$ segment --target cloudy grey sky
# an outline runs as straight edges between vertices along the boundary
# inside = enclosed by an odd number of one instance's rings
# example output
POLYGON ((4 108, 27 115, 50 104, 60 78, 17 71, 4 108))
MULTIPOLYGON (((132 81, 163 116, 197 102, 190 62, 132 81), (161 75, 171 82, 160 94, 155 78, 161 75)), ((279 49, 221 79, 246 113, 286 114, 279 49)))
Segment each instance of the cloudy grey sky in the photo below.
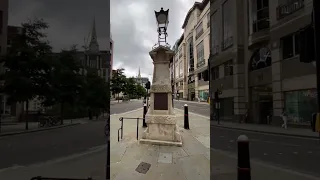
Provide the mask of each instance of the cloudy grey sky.
MULTIPOLYGON (((193 0, 111 0, 110 17, 112 38, 114 41, 114 69, 122 67, 126 70, 125 72, 127 76, 137 76, 139 66, 143 76, 148 76, 152 74, 153 68, 152 61, 148 53, 157 41, 156 22, 154 14, 154 10, 159 11, 162 6, 165 10, 170 8, 169 15, 168 40, 170 45, 173 45, 175 41, 179 38, 182 32, 181 27, 186 14, 195 1, 193 0)), ((42 18, 49 23, 50 27, 47 32, 48 38, 56 51, 69 47, 73 44, 78 44, 80 48, 84 43, 84 39, 90 32, 93 19, 95 16, 98 39, 100 45, 100 49, 106 49, 108 42, 108 27, 109 21, 107 0, 18 0, 9 0, 9 25, 19 25, 24 22, 29 18, 37 17, 42 18)))

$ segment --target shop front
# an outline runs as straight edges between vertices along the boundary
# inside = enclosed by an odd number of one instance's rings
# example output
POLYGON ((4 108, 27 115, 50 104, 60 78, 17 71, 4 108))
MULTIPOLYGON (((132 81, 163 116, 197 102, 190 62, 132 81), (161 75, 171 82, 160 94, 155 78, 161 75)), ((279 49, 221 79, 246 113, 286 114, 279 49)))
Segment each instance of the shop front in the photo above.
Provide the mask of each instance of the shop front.
POLYGON ((198 96, 200 97, 197 97, 201 100, 199 101, 206 102, 207 102, 209 97, 209 90, 199 90, 198 93, 199 91, 198 96))
POLYGON ((285 102, 285 110, 288 115, 288 121, 289 123, 298 124, 310 124, 312 114, 317 112, 317 90, 315 89, 309 89, 307 90, 300 90, 294 91, 284 92, 285 102))

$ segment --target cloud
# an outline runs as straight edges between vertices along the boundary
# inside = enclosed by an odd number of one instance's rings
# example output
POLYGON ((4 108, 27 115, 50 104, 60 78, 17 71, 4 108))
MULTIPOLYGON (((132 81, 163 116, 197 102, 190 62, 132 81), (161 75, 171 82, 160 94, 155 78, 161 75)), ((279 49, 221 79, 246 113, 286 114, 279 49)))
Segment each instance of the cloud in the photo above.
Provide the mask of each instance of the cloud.
POLYGON ((108 1, 102 0, 90 0, 92 1, 84 0, 31 0, 9 0, 9 25, 19 25, 23 22, 25 22, 29 19, 38 18, 43 18, 48 23, 50 27, 47 31, 48 38, 52 44, 56 52, 63 48, 67 48, 76 43, 80 47, 84 45, 84 38, 88 36, 92 28, 93 19, 95 16, 97 33, 99 37, 98 41, 102 50, 106 49, 109 45, 108 39, 110 28, 109 29, 110 19, 110 13, 106 10, 109 6, 108 1))
POLYGON ((150 77, 153 70, 153 66, 152 61, 148 53, 157 41, 157 28, 154 10, 159 11, 161 7, 169 9, 168 43, 172 46, 182 33, 181 27, 187 12, 191 7, 195 1, 189 0, 110 0, 110 15, 108 12, 108 0, 47 0, 10 0, 9 9, 9 25, 19 25, 28 19, 36 17, 44 19, 51 26, 48 30, 48 38, 51 42, 56 52, 63 48, 68 48, 73 44, 84 45, 84 39, 90 33, 93 19, 95 16, 98 41, 103 51, 108 45, 109 25, 111 21, 111 31, 114 42, 114 68, 126 68, 125 72, 127 76, 136 76, 140 67, 142 75, 150 77))
POLYGON ((169 8, 168 43, 173 46, 175 42, 181 35, 183 31, 181 27, 186 14, 195 1, 187 0, 138 0, 134 1, 128 0, 111 0, 111 31, 114 42, 114 68, 126 68, 125 72, 127 76, 137 76, 139 66, 144 76, 151 77, 153 70, 152 60, 149 55, 149 52, 157 41, 157 26, 154 11, 159 11, 162 6, 165 10, 169 8))

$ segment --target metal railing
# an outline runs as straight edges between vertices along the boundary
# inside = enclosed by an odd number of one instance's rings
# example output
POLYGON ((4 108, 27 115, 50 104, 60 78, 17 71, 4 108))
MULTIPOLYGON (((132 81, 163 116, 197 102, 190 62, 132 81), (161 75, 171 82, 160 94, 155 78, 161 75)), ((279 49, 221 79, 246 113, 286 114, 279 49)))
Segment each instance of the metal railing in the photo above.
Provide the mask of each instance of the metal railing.
POLYGON ((293 1, 288 1, 290 2, 286 4, 282 4, 277 7, 277 18, 278 20, 283 18, 301 9, 305 6, 304 1, 305 0, 291 0, 293 1))
POLYGON ((136 119, 137 121, 137 127, 136 138, 138 141, 139 134, 138 136, 139 132, 139 119, 144 119, 142 118, 132 118, 120 117, 119 120, 121 122, 121 126, 118 130, 118 143, 120 140, 120 134, 119 134, 121 130, 121 141, 123 138, 123 120, 126 119, 136 119))

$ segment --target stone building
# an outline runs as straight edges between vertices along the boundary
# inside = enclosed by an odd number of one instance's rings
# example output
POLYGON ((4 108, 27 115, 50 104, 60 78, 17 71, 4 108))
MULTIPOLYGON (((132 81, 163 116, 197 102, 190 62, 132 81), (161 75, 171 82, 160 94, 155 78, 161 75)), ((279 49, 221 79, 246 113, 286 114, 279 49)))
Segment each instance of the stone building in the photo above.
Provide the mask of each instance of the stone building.
MULTIPOLYGON (((313 63, 304 63, 300 61, 312 61, 311 59, 300 59, 301 41, 301 30, 311 24, 312 0, 293 0, 289 1, 283 0, 279 1, 265 0, 212 0, 211 5, 211 42, 210 71, 210 85, 211 95, 217 89, 221 89, 221 104, 222 118, 236 120, 242 117, 248 108, 249 119, 251 122, 264 124, 268 123, 268 116, 273 116, 272 120, 273 124, 279 122, 279 117, 284 109, 289 115, 289 122, 295 124, 306 124, 311 118, 312 113, 316 112, 317 105, 316 80, 316 69, 313 63)), ((213 104, 211 109, 214 110, 213 104)))
POLYGON ((182 28, 184 31, 177 43, 178 50, 174 58, 175 64, 175 83, 177 88, 177 92, 180 94, 180 98, 191 100, 207 101, 209 94, 209 83, 207 78, 208 72, 208 61, 210 52, 209 48, 210 46, 209 38, 210 40, 209 32, 210 34, 210 23, 209 19, 210 15, 210 5, 209 0, 204 0, 201 2, 195 2, 188 12, 183 23, 182 28))

